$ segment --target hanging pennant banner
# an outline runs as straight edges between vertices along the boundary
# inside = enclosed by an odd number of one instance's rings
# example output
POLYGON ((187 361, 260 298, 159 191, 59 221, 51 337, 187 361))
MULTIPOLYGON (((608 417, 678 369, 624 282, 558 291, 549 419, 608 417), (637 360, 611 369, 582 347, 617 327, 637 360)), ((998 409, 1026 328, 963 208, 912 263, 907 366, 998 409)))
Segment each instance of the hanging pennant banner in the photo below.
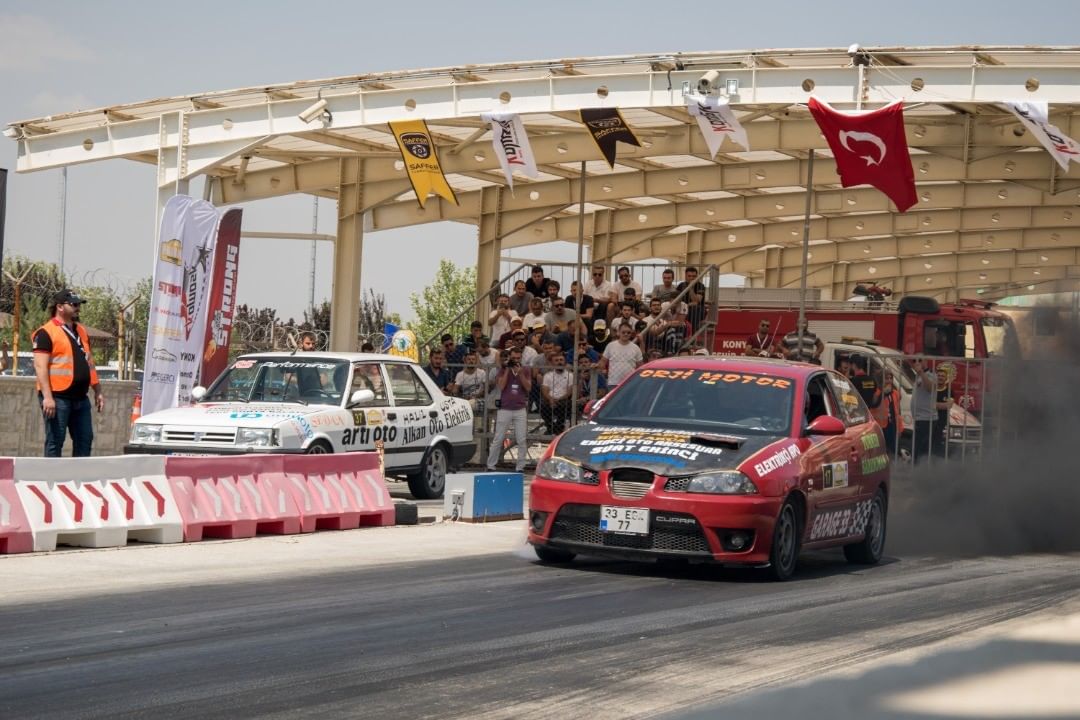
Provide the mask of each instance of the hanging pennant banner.
POLYGON ((212 277, 207 305, 207 321, 203 346, 201 370, 197 379, 201 385, 208 387, 225 369, 227 365, 236 300, 242 214, 242 209, 234 208, 226 212, 219 223, 212 277))
POLYGON ((750 150, 746 132, 732 110, 726 98, 709 96, 687 95, 687 110, 690 115, 697 118, 698 126, 714 160, 726 136, 745 150, 750 150))
POLYGON ((1006 105, 1021 121, 1034 136, 1054 158, 1063 170, 1067 172, 1069 161, 1080 162, 1080 144, 1060 131, 1057 127, 1049 123, 1048 114, 1048 103, 1041 101, 1005 101, 1006 105))
POLYGON ((420 206, 424 207, 429 194, 434 193, 457 205, 458 201, 441 168, 434 143, 424 119, 388 123, 400 149, 408 176, 420 206))
POLYGON ((519 115, 511 114, 484 113, 480 116, 484 122, 490 123, 491 127, 493 146, 509 185, 513 190, 513 172, 517 170, 526 176, 535 179, 539 177, 535 161, 523 123, 519 115))
POLYGON ((616 156, 616 142, 621 142, 640 147, 640 142, 625 121, 617 108, 599 108, 597 109, 580 109, 580 115, 581 121, 588 129, 593 140, 609 164, 613 169, 616 156))

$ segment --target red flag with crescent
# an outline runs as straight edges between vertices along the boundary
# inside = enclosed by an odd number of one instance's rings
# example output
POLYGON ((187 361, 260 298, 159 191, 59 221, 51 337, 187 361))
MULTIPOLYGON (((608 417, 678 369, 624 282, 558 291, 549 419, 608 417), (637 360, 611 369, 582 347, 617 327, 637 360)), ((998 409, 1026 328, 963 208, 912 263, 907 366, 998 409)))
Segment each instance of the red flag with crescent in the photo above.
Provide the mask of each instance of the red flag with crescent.
POLYGON ((813 97, 809 101, 809 109, 822 132, 834 156, 843 187, 868 184, 878 189, 890 198, 901 213, 917 203, 914 175, 905 134, 902 102, 898 101, 877 110, 857 113, 840 112, 813 97))

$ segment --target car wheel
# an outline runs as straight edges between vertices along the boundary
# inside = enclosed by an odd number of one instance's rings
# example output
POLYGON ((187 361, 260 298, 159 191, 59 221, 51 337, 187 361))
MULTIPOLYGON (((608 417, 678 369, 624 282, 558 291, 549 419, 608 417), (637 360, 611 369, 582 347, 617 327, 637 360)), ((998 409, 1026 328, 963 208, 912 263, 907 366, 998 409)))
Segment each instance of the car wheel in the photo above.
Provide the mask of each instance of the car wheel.
POLYGON ((428 449, 423 458, 420 472, 408 475, 407 478, 410 491, 416 499, 437 499, 443 497, 448 466, 448 457, 445 446, 440 443, 428 449))
POLYGON ((796 568, 801 542, 800 522, 795 503, 789 498, 783 504, 775 522, 771 548, 769 572, 772 578, 779 581, 787 580, 792 576, 796 568))
POLYGON ((310 445, 305 452, 308 454, 332 454, 332 449, 325 441, 317 440, 310 445))
POLYGON ((572 562, 577 555, 573 552, 557 549, 545 546, 534 546, 534 550, 539 560, 544 563, 561 564, 572 562))
POLYGON ((883 491, 879 489, 871 503, 864 537, 861 542, 847 545, 843 548, 846 559, 852 564, 877 564, 882 557, 886 538, 887 520, 885 497, 883 491))

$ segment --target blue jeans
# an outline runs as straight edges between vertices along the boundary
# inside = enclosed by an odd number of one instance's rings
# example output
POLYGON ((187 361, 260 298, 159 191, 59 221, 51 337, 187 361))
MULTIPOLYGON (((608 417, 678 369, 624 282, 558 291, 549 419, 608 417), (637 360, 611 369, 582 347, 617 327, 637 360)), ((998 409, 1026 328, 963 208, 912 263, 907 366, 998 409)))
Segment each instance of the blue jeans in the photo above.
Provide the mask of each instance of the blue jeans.
MULTIPOLYGON (((77 399, 54 398, 56 409, 54 418, 45 418, 45 436, 44 457, 61 457, 66 436, 70 432, 73 446, 72 457, 90 457, 93 437, 92 414, 92 403, 88 397, 77 399)), ((43 398, 39 392, 39 404, 43 404, 43 398)))

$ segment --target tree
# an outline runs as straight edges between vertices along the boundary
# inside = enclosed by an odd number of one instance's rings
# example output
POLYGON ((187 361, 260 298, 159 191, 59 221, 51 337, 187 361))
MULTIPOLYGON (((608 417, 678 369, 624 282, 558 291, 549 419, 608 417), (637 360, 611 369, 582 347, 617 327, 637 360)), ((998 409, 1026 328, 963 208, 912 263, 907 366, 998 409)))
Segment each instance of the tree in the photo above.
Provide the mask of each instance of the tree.
POLYGON ((441 333, 461 335, 466 333, 471 322, 471 315, 466 311, 475 301, 476 268, 459 268, 451 261, 442 258, 432 284, 428 285, 419 295, 415 293, 410 294, 410 304, 416 316, 416 321, 408 323, 407 327, 415 333, 419 343, 437 342, 441 333))

